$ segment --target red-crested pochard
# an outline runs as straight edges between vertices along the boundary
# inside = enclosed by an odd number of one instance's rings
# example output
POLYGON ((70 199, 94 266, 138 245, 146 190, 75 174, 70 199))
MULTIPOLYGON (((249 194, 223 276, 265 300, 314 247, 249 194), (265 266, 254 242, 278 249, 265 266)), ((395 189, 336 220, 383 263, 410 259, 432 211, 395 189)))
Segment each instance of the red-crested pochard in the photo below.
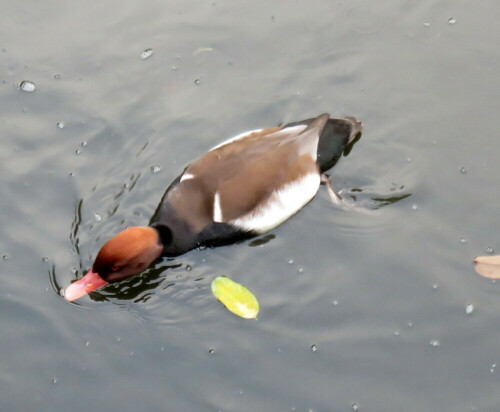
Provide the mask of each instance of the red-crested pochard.
POLYGON ((216 246, 251 237, 271 230, 295 214, 315 196, 321 183, 328 183, 323 173, 332 168, 341 156, 344 150, 361 132, 361 123, 354 118, 330 119, 329 114, 323 114, 315 118, 292 123, 279 127, 255 130, 240 134, 216 146, 188 165, 167 189, 149 225, 145 227, 132 227, 124 230, 106 242, 100 250, 90 271, 82 278, 70 285, 65 292, 65 299, 73 301, 109 283, 118 281, 144 271, 160 256, 177 256, 202 245, 216 246))

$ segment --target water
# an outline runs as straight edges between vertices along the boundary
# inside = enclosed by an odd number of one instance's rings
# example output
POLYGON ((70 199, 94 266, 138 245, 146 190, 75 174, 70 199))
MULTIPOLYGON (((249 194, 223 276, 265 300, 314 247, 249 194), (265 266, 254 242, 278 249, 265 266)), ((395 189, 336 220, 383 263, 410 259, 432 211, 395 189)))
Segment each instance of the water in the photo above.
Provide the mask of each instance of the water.
POLYGON ((0 21, 0 177, 2 192, 0 203, 0 266, 2 277, 0 335, 0 410, 72 410, 273 411, 347 411, 355 407, 362 411, 498 411, 500 404, 495 366, 500 358, 498 319, 500 315, 499 284, 476 276, 470 260, 488 249, 500 251, 498 231, 500 148, 496 121, 499 104, 499 31, 494 2, 428 1, 417 5, 407 0, 331 2, 326 0, 267 2, 140 2, 136 0, 68 3, 57 0, 48 4, 30 1, 3 5, 0 21), (126 226, 146 224, 167 186, 192 159, 224 139, 243 131, 304 118, 327 111, 337 115, 355 115, 364 121, 365 135, 331 173, 334 186, 369 208, 367 213, 334 209, 324 188, 302 212, 272 233, 231 247, 199 250, 174 259, 166 259, 144 274, 69 305, 59 292, 89 267, 101 243, 126 226), (262 305, 258 320, 250 322, 232 315, 210 294, 210 281, 224 273, 251 289, 262 305), (34 93, 24 93, 19 86, 24 79, 37 85, 34 93), (142 61, 139 54, 150 47, 154 56, 142 61), (474 303, 474 312, 467 317, 467 305, 474 303))

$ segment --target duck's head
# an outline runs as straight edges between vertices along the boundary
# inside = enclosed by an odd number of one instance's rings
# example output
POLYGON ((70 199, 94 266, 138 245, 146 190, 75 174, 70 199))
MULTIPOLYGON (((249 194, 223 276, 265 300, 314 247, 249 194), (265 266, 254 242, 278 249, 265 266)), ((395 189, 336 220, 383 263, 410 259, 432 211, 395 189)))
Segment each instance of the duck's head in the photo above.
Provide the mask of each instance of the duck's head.
POLYGON ((162 254, 163 246, 159 232, 155 229, 151 227, 132 227, 122 231, 104 244, 100 250, 91 269, 84 277, 73 283, 67 288, 64 295, 66 300, 73 301, 101 287, 113 282, 119 281, 139 273, 143 271, 150 266, 152 262, 162 254))

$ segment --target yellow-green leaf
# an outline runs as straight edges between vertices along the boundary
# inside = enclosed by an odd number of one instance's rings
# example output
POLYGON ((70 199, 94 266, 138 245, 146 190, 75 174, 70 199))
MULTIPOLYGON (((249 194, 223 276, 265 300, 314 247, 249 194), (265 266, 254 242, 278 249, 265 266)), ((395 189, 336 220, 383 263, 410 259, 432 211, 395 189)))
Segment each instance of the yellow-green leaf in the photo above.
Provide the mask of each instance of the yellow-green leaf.
POLYGON ((259 311, 259 303, 253 294, 245 287, 237 283, 226 277, 221 276, 214 279, 211 285, 212 291, 216 298, 224 304, 228 310, 239 316, 247 319, 256 318, 259 311))

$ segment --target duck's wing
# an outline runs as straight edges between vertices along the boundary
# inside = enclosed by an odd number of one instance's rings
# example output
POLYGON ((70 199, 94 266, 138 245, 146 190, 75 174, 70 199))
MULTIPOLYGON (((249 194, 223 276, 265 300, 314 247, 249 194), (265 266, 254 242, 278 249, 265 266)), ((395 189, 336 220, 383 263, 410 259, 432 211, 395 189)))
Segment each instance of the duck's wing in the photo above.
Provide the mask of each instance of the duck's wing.
POLYGON ((320 177, 316 161, 318 141, 322 130, 330 116, 326 114, 317 118, 308 125, 293 126, 267 132, 247 136, 216 147, 190 165, 183 174, 189 178, 181 178, 181 182, 195 184, 197 179, 203 188, 210 188, 204 195, 212 201, 212 222, 229 224, 242 230, 262 233, 275 227, 293 215, 312 199, 317 192, 320 182, 320 177))

